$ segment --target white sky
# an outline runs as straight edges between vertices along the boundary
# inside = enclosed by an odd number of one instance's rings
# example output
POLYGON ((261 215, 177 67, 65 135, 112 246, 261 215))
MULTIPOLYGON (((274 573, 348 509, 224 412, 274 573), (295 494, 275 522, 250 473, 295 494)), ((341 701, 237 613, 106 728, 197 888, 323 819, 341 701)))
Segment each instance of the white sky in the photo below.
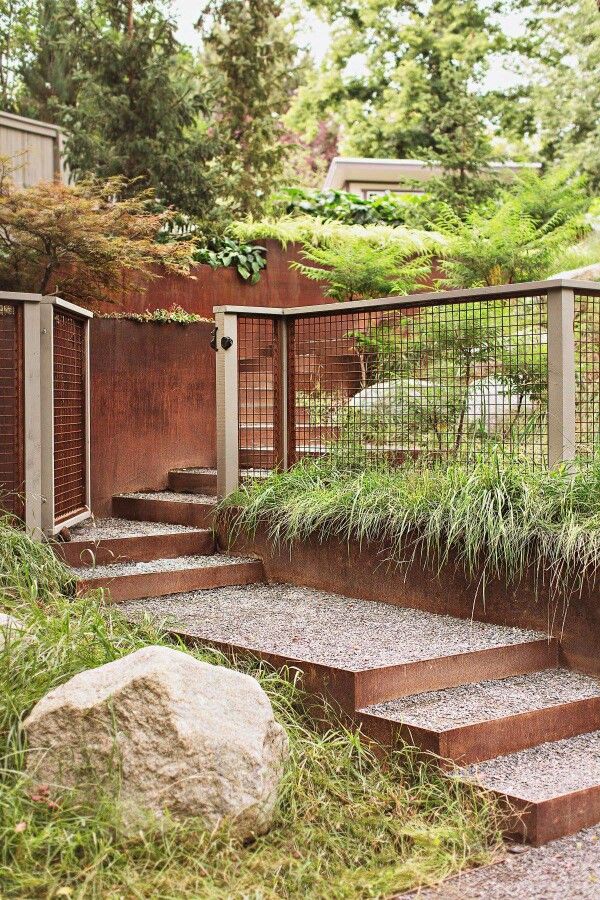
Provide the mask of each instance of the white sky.
MULTIPOLYGON (((306 16, 300 30, 299 43, 306 45, 317 63, 323 59, 329 45, 330 35, 328 26, 317 17, 314 13, 310 12, 306 16)), ((197 19, 200 5, 199 0, 172 0, 172 8, 179 24, 179 30, 178 35, 181 41, 192 46, 198 46, 198 35, 194 28, 194 23, 197 19)), ((485 86, 488 89, 509 87, 518 83, 520 78, 501 63, 492 62, 485 86)), ((503 18, 503 25, 507 34, 515 36, 523 32, 522 19, 516 14, 503 18)), ((361 66, 359 60, 357 65, 351 67, 351 71, 359 74, 361 66)))

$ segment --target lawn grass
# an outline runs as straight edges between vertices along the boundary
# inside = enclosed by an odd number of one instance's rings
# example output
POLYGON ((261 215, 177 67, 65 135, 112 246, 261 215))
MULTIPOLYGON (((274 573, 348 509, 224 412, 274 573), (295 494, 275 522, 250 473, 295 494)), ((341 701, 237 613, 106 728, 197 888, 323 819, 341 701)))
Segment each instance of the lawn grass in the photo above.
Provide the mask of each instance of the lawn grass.
MULTIPOLYGON (((48 550, 0 521, 0 606, 26 623, 25 635, 9 641, 0 658, 0 897, 147 898, 341 898, 384 897, 416 885, 430 883, 469 866, 485 863, 500 853, 499 814, 491 799, 470 787, 442 778, 435 768, 418 760, 411 748, 401 748, 383 762, 362 743, 358 735, 339 725, 318 730, 305 712, 301 687, 264 665, 245 661, 237 665, 255 676, 267 692, 290 738, 291 754, 271 832, 248 845, 240 845, 225 828, 210 833, 196 820, 128 836, 121 834, 113 805, 108 797, 88 808, 65 793, 54 803, 32 794, 23 773, 25 754, 19 724, 39 697, 77 672, 108 662, 147 644, 167 644, 186 650, 148 622, 134 627, 123 620, 115 608, 104 607, 99 596, 74 598, 70 575, 48 550)), ((190 651, 198 658, 221 665, 232 664, 213 650, 190 651)))
POLYGON ((291 543, 312 537, 376 543, 392 562, 407 569, 414 562, 438 571, 452 560, 481 591, 492 578, 514 583, 525 576, 533 578, 539 596, 562 605, 595 582, 600 566, 600 458, 569 471, 565 466, 549 470, 498 452, 490 452, 468 467, 458 463, 421 469, 411 465, 398 469, 344 470, 330 460, 303 460, 287 472, 275 473, 266 479, 248 482, 222 502, 219 512, 226 515, 232 538, 241 531, 251 535, 264 526, 274 543, 291 543))

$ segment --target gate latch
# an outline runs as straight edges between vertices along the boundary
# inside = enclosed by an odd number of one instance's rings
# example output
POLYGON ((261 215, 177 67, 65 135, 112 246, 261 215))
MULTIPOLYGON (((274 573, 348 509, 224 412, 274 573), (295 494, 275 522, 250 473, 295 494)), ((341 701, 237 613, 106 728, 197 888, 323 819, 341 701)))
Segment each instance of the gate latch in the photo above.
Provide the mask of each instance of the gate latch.
MULTIPOLYGON (((215 326, 212 330, 211 335, 210 346, 214 351, 218 350, 217 342, 217 338, 218 328, 215 326)), ((222 349, 227 350, 231 348, 233 344, 233 338, 225 336, 221 338, 220 345, 222 349)))

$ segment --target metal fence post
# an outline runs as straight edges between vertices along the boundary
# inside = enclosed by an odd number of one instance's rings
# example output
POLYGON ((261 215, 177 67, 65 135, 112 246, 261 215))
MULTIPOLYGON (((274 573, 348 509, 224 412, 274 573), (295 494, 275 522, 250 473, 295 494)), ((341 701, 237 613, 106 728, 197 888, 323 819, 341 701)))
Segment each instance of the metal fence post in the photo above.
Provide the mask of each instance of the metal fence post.
POLYGON ((286 471, 290 466, 288 442, 289 431, 288 418, 288 322, 283 315, 274 320, 274 420, 274 467, 286 471))
POLYGON ((42 471, 42 526, 44 533, 50 536, 54 534, 54 389, 53 330, 54 308, 50 301, 42 304, 40 309, 41 319, 40 325, 41 337, 41 421, 42 453, 41 467, 42 471))
POLYGON ((570 288, 558 287, 549 290, 547 296, 548 335, 548 465, 552 467, 561 463, 569 463, 575 459, 576 451, 576 427, 575 404, 576 389, 574 323, 574 290, 570 288))
POLYGON ((40 302, 23 302, 23 342, 24 376, 23 386, 24 402, 24 440, 25 508, 25 525, 34 537, 41 538, 42 526, 42 477, 41 468, 42 448, 40 422, 41 405, 40 390, 40 302))
POLYGON ((239 397, 238 374, 238 323, 236 314, 215 311, 216 335, 216 404, 217 426, 217 494, 222 498, 227 496, 237 489, 239 482, 239 397))

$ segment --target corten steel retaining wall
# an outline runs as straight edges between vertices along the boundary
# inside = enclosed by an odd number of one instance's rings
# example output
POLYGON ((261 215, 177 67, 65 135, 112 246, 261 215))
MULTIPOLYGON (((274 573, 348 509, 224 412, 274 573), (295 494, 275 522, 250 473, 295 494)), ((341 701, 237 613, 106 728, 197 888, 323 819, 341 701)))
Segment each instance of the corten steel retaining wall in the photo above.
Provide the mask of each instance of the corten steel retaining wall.
MULTIPOLYGON (((494 581, 487 585, 484 598, 477 588, 477 579, 470 583, 458 566, 449 563, 437 574, 433 566, 419 560, 407 569, 393 568, 387 559, 387 552, 378 545, 338 539, 320 540, 314 537, 289 545, 276 546, 261 528, 254 538, 237 536, 230 548, 234 554, 256 553, 262 560, 268 581, 296 584, 358 598, 485 622, 532 629, 551 634, 560 641, 563 660, 570 667, 600 677, 600 584, 570 599, 565 608, 550 607, 542 592, 537 598, 532 577, 509 585, 501 581, 494 581)), ((218 529, 219 544, 223 547, 229 546, 226 524, 220 521, 218 529)))
POLYGON ((216 461, 215 430, 215 368, 214 353, 209 346, 211 323, 196 323, 189 325, 142 323, 116 319, 95 319, 91 321, 90 343, 91 423, 91 474, 92 510, 96 516, 110 515, 112 496, 117 493, 137 490, 165 488, 168 469, 189 466, 214 466, 216 461))
POLYGON ((213 269, 207 265, 196 265, 191 272, 192 277, 167 274, 151 282, 145 292, 131 290, 116 304, 98 304, 93 311, 99 312, 140 312, 166 308, 176 304, 193 313, 212 318, 214 305, 237 304, 272 307, 291 306, 301 306, 327 302, 320 283, 312 281, 289 267, 291 261, 300 259, 300 246, 292 243, 285 250, 274 240, 252 242, 267 248, 267 265, 256 285, 251 285, 243 281, 234 268, 213 269))

